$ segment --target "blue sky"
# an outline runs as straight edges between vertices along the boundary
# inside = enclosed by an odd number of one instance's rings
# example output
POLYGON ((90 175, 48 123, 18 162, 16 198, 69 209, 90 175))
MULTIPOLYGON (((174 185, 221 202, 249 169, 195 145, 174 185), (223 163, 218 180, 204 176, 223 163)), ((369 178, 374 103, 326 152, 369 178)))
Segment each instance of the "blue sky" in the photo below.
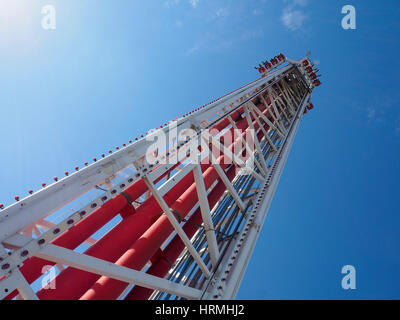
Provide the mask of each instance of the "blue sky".
POLYGON ((400 7, 397 1, 352 0, 348 1, 286 0, 196 0, 110 1, 2 0, 0 4, 0 151, 0 203, 11 204, 15 195, 25 196, 29 189, 40 189, 42 182, 50 183, 52 179, 116 146, 253 80, 258 76, 253 66, 282 52, 292 59, 302 58, 309 49, 314 60, 320 60, 323 85, 314 92, 313 102, 316 108, 305 117, 296 139, 263 231, 238 296, 242 299, 400 299, 400 259, 398 253, 400 240, 399 193, 400 118, 398 80, 399 65, 400 7), (350 264, 357 269, 357 290, 346 291, 341 288, 341 267, 350 264), (42 30, 41 25, 41 7, 48 4, 56 6, 57 30, 42 30), (357 9, 357 30, 341 29, 341 8, 348 3, 357 9))

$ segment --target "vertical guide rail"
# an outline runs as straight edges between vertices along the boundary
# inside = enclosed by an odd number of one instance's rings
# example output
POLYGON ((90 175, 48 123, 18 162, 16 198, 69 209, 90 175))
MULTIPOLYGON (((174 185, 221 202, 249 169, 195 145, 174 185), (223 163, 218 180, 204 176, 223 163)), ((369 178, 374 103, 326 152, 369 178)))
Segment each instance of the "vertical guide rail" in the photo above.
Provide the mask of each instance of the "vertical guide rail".
POLYGON ((297 133, 302 116, 311 95, 308 91, 304 97, 302 102, 295 115, 288 132, 282 145, 279 149, 278 154, 265 182, 260 191, 254 206, 247 216, 244 227, 230 247, 229 251, 221 262, 213 277, 208 283, 203 292, 202 300, 221 299, 223 300, 235 298, 241 283, 267 215, 281 175, 295 137, 297 133))
POLYGON ((211 216, 209 203, 207 197, 207 193, 203 179, 202 173, 199 163, 194 168, 193 172, 197 190, 201 212, 202 217, 206 233, 208 245, 208 249, 210 254, 213 267, 216 267, 220 254, 218 248, 217 239, 216 241, 215 231, 211 216))

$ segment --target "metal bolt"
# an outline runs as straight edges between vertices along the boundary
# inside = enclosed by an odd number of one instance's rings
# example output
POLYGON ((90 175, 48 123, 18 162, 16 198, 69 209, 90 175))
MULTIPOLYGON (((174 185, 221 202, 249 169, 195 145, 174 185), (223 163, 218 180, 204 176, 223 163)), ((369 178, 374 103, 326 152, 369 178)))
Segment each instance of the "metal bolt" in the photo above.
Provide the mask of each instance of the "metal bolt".
POLYGON ((6 263, 7 264, 2 265, 2 270, 6 270, 6 269, 10 268, 10 264, 6 263))
POLYGON ((29 253, 29 251, 27 250, 25 250, 21 252, 21 256, 24 257, 28 255, 29 253))

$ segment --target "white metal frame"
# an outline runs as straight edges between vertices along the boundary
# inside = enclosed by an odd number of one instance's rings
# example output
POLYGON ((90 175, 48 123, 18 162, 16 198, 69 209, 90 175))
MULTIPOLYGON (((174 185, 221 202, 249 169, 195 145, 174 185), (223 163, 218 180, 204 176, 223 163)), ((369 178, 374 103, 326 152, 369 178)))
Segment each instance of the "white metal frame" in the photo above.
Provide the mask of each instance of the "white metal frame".
MULTIPOLYGON (((0 243, 10 251, 1 246, 0 259, 0 299, 17 289, 23 299, 37 299, 36 295, 19 270, 26 259, 33 256, 52 261, 61 266, 65 265, 122 281, 190 299, 233 297, 245 271, 235 271, 227 290, 221 290, 213 285, 222 280, 220 273, 221 265, 225 266, 229 251, 223 257, 216 239, 215 227, 212 220, 213 210, 209 207, 206 190, 200 166, 189 161, 172 176, 168 175, 161 187, 156 187, 155 181, 172 168, 173 164, 160 164, 155 166, 147 164, 144 157, 148 148, 153 142, 155 132, 142 139, 64 178, 36 193, 8 207, 0 212, 0 243), (114 197, 141 177, 152 194, 166 215, 205 277, 209 282, 206 292, 166 280, 151 276, 141 271, 134 270, 50 244, 51 241, 89 215, 97 208, 114 197), (211 266, 207 265, 201 256, 205 251, 198 252, 183 230, 181 224, 162 197, 191 171, 193 171, 207 243, 207 251, 210 256, 211 266), (48 224, 46 233, 38 235, 36 225, 46 217, 76 198, 97 186, 105 184, 110 189, 58 224, 48 224), (127 167, 135 167, 135 173, 113 187, 109 181, 127 167), (27 232, 37 236, 37 239, 26 236, 27 232), (43 246, 38 244, 39 239, 45 239, 43 246), (19 234, 23 229, 26 234, 19 234)), ((241 212, 251 219, 259 221, 258 232, 263 223, 291 144, 294 138, 293 129, 297 130, 302 112, 292 123, 284 109, 285 103, 272 88, 279 80, 283 80, 281 89, 283 98, 287 101, 287 109, 292 111, 301 92, 296 88, 291 88, 282 77, 294 67, 290 64, 273 73, 227 95, 188 117, 178 119, 174 124, 177 129, 182 130, 194 128, 199 136, 212 144, 235 164, 245 170, 269 191, 266 197, 262 192, 257 197, 267 204, 263 207, 264 213, 254 212, 251 216, 246 213, 247 204, 241 197, 211 152, 210 159, 216 171, 241 212), (224 118, 228 118, 234 130, 238 130, 230 115, 243 105, 250 132, 254 133, 253 117, 260 127, 253 137, 256 150, 251 150, 241 134, 240 136, 245 145, 244 149, 250 152, 250 159, 244 162, 205 130, 224 118), (273 168, 269 168, 264 161, 256 160, 255 153, 262 155, 261 142, 266 141, 275 152, 276 159, 273 168), (267 131, 262 126, 260 119, 270 126, 270 130, 287 141, 283 149, 276 147, 267 131), (269 120, 251 101, 258 96, 263 101, 274 121, 269 120), (287 132, 278 109, 291 125, 291 129, 287 132), (269 94, 272 103, 269 107, 262 94, 264 92, 269 94), (260 141, 256 135, 260 130, 265 134, 260 141), (254 161, 256 168, 248 166, 249 161, 254 161)), ((249 247, 240 259, 247 265, 258 235, 250 231, 246 241, 249 247)), ((170 146, 164 153, 163 158, 167 158, 169 154, 184 152, 187 141, 179 141, 177 146, 170 146)), ((160 129, 169 137, 168 127, 160 129)))

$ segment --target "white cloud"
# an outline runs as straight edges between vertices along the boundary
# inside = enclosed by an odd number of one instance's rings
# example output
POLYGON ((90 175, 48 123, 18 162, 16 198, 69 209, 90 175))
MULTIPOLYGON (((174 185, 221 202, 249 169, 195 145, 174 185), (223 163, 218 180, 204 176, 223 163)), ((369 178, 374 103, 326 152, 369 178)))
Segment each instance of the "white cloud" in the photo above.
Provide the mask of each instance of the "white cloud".
POLYGON ((367 110, 368 112, 368 118, 370 119, 375 118, 376 114, 376 110, 374 108, 370 107, 369 106, 367 110))
MULTIPOLYGON (((167 8, 171 8, 172 6, 177 5, 182 1, 179 0, 165 0, 164 2, 164 6, 167 8)), ((194 8, 196 8, 200 1, 201 0, 189 0, 190 5, 194 8)))
POLYGON ((259 9, 254 9, 252 12, 253 15, 262 15, 263 13, 263 11, 259 9))
POLYGON ((191 4, 193 8, 196 8, 200 0, 190 0, 190 4, 191 4))
POLYGON ((288 29, 292 31, 299 30, 302 26, 307 17, 306 16, 301 10, 294 10, 289 8, 285 8, 283 12, 282 18, 282 22, 286 27, 288 29))
POLYGON ((174 5, 176 5, 180 3, 180 0, 167 0, 164 2, 164 6, 168 8, 169 8, 174 5))
POLYGON ((230 12, 228 8, 219 8, 219 10, 218 8, 212 16, 212 19, 215 19, 229 16, 230 14, 230 12))
POLYGON ((194 44, 187 52, 187 54, 189 54, 190 55, 195 53, 199 51, 203 44, 202 42, 198 42, 194 44))
POLYGON ((293 5, 297 5, 302 6, 304 7, 308 5, 308 0, 293 0, 293 5))
POLYGON ((287 7, 283 9, 283 13, 281 18, 282 22, 287 29, 291 31, 294 31, 300 29, 303 25, 304 21, 307 19, 307 15, 301 10, 295 7, 304 7, 308 5, 308 0, 292 0, 290 4, 287 7))

